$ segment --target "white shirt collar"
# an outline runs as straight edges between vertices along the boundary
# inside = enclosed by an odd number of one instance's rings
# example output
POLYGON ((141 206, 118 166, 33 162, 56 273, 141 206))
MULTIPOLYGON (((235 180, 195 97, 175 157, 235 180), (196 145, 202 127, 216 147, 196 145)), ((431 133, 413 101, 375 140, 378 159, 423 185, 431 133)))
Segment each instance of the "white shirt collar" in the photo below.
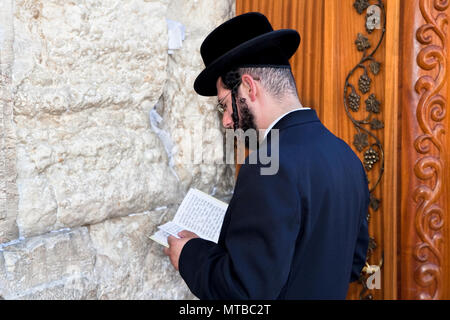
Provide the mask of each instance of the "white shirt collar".
POLYGON ((274 125, 278 122, 284 117, 289 114, 296 111, 303 110, 309 110, 310 108, 301 106, 303 107, 301 107, 298 108, 287 112, 282 115, 273 121, 269 126, 265 132, 264 136, 264 140, 271 129, 272 129, 274 125))

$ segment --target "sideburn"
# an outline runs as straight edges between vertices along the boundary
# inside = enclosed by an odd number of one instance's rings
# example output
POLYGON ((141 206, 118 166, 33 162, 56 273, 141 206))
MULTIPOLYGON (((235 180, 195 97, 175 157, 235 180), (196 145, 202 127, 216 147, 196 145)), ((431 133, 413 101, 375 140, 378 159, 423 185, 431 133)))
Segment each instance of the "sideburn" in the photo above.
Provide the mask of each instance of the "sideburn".
MULTIPOLYGON (((257 139, 259 142, 259 132, 256 127, 256 125, 254 121, 254 116, 250 109, 249 108, 245 98, 239 98, 238 106, 240 115, 239 118, 239 128, 243 130, 245 132, 250 129, 251 129, 255 130, 257 139)), ((245 138, 245 146, 248 150, 250 148, 250 144, 247 135, 245 138)))

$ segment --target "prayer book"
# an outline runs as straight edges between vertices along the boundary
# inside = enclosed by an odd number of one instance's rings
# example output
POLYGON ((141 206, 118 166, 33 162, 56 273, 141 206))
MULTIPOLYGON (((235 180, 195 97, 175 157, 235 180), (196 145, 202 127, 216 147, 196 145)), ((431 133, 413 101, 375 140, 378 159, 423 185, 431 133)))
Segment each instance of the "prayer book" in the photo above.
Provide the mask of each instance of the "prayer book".
POLYGON ((173 220, 157 227, 160 229, 149 238, 168 248, 167 239, 169 235, 179 238, 178 233, 183 230, 187 230, 196 234, 201 238, 217 243, 218 241, 223 221, 228 205, 225 203, 195 188, 191 188, 183 200, 178 209, 173 220))

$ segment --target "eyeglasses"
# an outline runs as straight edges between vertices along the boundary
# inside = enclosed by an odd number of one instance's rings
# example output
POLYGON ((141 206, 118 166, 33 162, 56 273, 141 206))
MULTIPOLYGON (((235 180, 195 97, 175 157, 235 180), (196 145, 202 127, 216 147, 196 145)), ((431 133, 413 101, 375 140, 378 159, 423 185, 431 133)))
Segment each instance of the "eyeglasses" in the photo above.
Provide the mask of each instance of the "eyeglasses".
POLYGON ((232 92, 234 90, 241 84, 240 80, 224 97, 220 100, 216 106, 216 107, 220 114, 224 114, 226 110, 226 105, 223 105, 223 102, 232 92))
MULTIPOLYGON (((226 105, 223 105, 223 101, 230 95, 232 91, 236 89, 242 83, 240 80, 224 97, 220 100, 216 106, 216 107, 220 114, 224 114, 226 110, 226 105)), ((254 77, 252 78, 256 81, 258 81, 261 79, 258 77, 254 77)))

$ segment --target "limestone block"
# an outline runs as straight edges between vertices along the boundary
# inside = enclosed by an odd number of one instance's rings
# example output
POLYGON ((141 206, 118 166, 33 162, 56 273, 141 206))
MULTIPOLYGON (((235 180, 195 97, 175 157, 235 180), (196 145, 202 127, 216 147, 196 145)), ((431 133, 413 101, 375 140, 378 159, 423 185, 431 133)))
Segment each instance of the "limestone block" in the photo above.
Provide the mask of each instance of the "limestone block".
POLYGON ((96 297, 96 283, 94 277, 95 251, 90 243, 88 229, 84 227, 75 230, 63 231, 23 240, 19 242, 0 249, 0 295, 7 299, 87 299, 96 297))
POLYGON ((176 147, 173 153, 174 168, 181 181, 182 187, 194 186, 210 194, 225 195, 231 192, 233 185, 232 167, 224 163, 223 132, 218 112, 215 110, 216 98, 207 98, 197 95, 193 89, 194 80, 204 67, 199 51, 202 41, 212 29, 234 15, 234 1, 229 0, 211 2, 190 0, 186 1, 174 0, 169 5, 168 14, 169 18, 184 24, 186 29, 186 36, 181 49, 177 50, 169 57, 168 68, 168 78, 163 97, 157 109, 163 116, 163 128, 169 132, 176 147))
POLYGON ((11 66, 14 59, 13 45, 14 39, 14 34, 12 14, 12 9, 13 5, 11 1, 3 1, 0 7, 0 243, 8 242, 17 238, 19 234, 16 222, 17 213, 18 197, 16 185, 15 181, 16 177, 16 147, 15 130, 13 120, 13 104, 12 83, 11 66))
POLYGON ((96 249, 97 255, 95 267, 98 284, 98 299, 190 299, 194 298, 179 275, 170 264, 169 259, 163 253, 163 247, 147 237, 156 231, 156 226, 168 219, 173 217, 174 209, 166 209, 114 219, 110 219, 102 223, 96 224, 89 227, 93 245, 96 249))
POLYGON ((14 35, 12 13, 12 9, 13 5, 11 1, 3 1, 0 6, 0 244, 16 239, 19 235, 16 221, 17 213, 18 197, 16 183, 16 147, 15 130, 13 120, 13 105, 12 82, 11 66, 14 58, 13 45, 14 35))
POLYGON ((161 96, 166 79, 167 53, 167 29, 165 17, 167 6, 166 1, 31 1, 24 0, 15 2, 14 23, 15 35, 12 73, 14 97, 14 118, 17 128, 17 159, 19 206, 17 221, 22 236, 32 236, 56 229, 100 222, 109 217, 122 216, 176 202, 179 198, 176 178, 168 168, 168 159, 161 142, 150 128, 148 113, 161 96))
POLYGON ((163 207, 154 211, 131 215, 126 217, 109 219, 100 223, 70 230, 66 229, 30 238, 21 238, 9 244, 0 246, 0 295, 7 299, 195 299, 179 275, 171 265, 169 259, 164 255, 162 246, 147 237, 156 231, 156 226, 173 218, 176 207, 167 208, 163 207))
POLYGON ((235 0, 206 1, 198 0, 171 0, 168 9, 168 16, 169 18, 183 23, 186 27, 186 35, 187 39, 191 38, 199 37, 203 38, 217 26, 235 15, 235 0))

